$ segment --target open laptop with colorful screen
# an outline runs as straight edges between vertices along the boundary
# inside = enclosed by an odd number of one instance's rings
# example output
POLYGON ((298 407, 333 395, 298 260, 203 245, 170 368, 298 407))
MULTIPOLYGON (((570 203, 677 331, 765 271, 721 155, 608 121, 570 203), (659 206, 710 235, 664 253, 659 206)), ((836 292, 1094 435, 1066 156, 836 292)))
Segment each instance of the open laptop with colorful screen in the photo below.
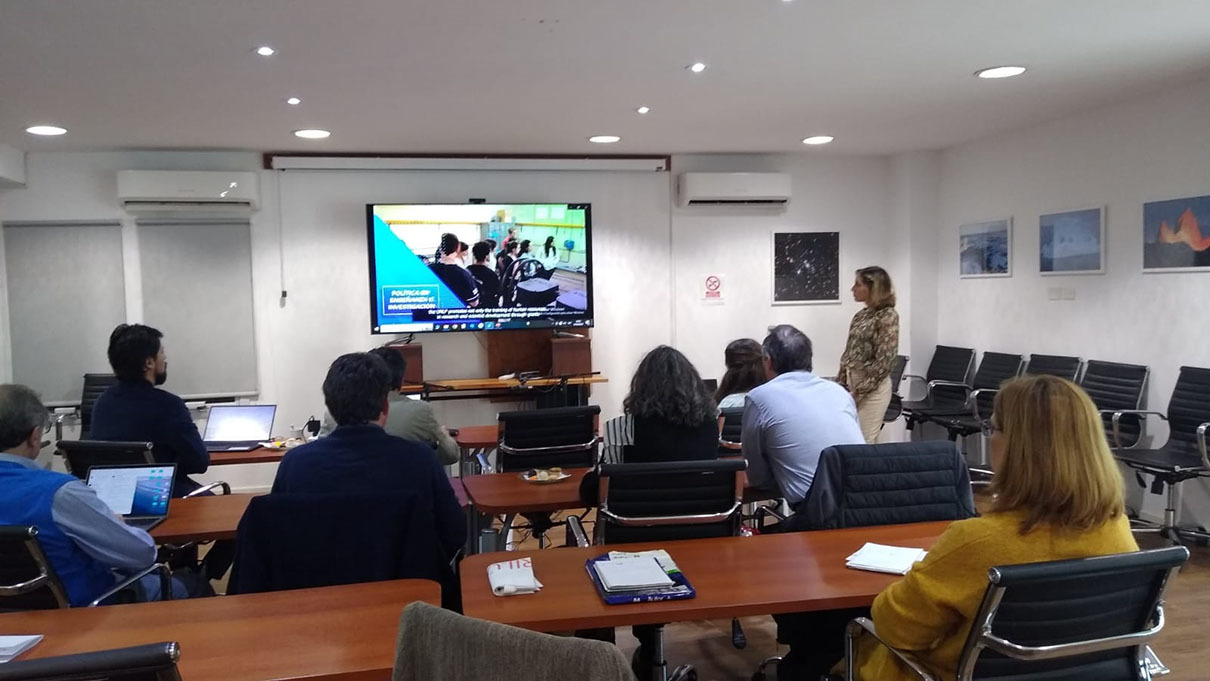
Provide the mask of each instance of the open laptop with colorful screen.
POLYGON ((93 466, 89 469, 86 482, 109 508, 121 516, 127 524, 145 530, 149 530, 164 520, 168 513, 176 468, 176 464, 145 464, 139 465, 93 466))
POLYGON ((203 439, 208 451, 251 451, 270 438, 277 405, 216 405, 209 408, 209 414, 203 439))

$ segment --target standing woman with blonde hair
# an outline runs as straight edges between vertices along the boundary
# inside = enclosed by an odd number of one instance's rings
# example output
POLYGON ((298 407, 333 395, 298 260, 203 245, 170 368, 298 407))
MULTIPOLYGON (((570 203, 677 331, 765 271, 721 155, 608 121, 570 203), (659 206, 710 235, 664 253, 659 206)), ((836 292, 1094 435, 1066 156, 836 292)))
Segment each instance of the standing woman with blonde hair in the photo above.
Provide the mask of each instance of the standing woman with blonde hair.
POLYGON ((855 282, 851 290, 856 302, 865 303, 865 307, 854 315, 836 380, 852 394, 857 407, 859 423, 866 442, 872 444, 877 440, 892 393, 890 375, 899 344, 899 319, 895 306, 895 295, 890 277, 883 268, 874 266, 857 270, 855 282))

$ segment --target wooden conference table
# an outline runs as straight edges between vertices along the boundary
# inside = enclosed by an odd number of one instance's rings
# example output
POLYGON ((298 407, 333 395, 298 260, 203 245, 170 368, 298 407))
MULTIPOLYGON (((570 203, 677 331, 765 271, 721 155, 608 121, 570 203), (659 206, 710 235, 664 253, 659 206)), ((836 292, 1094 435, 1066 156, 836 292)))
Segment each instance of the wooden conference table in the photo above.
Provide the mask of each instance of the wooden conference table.
POLYGON ((393 664, 398 620, 405 605, 418 600, 440 606, 440 585, 427 580, 397 580, 393 581, 189 600, 0 614, 0 634, 42 634, 46 638, 19 659, 25 660, 168 641, 180 642, 180 674, 187 681, 259 681, 265 679, 292 679, 361 681, 389 679, 393 664))
POLYGON ((250 464, 259 463, 277 463, 281 461, 287 450, 283 449, 270 449, 261 447, 248 452, 209 452, 210 460, 210 465, 250 464))
POLYGON ((930 549, 949 522, 917 524, 667 542, 481 554, 465 558, 460 567, 464 613, 469 616, 545 632, 723 618, 869 606, 876 595, 899 576, 848 569, 844 560, 866 542, 930 549), (613 550, 632 551, 665 548, 697 591, 693 599, 609 606, 599 596, 586 571, 585 561, 613 550), (486 574, 487 564, 531 556, 535 577, 545 586, 536 594, 499 597, 492 594, 486 574))

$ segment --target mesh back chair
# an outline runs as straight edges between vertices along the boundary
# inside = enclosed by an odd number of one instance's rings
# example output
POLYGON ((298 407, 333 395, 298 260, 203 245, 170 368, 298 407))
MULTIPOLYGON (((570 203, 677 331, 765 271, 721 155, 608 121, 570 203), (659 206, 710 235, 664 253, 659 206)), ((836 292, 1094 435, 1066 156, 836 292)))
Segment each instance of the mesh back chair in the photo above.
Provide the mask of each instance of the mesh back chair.
POLYGON ((1118 419, 1113 445, 1129 447, 1136 445, 1142 436, 1144 422, 1137 414, 1129 413, 1142 407, 1149 377, 1149 367, 1139 365, 1089 360, 1078 383, 1090 397, 1101 412, 1104 428, 1107 434, 1115 433, 1112 414, 1121 411, 1125 412, 1118 419))
MULTIPOLYGON (((0 611, 57 609, 71 607, 66 591, 38 542, 38 529, 32 526, 0 526, 0 611)), ((156 564, 122 580, 87 605, 93 607, 112 599, 123 602, 134 601, 132 587, 144 577, 157 572, 160 579, 160 594, 162 601, 171 599, 171 573, 165 564, 156 564)))
MULTIPOLYGON (((746 463, 743 459, 719 459, 711 461, 687 461, 623 464, 605 464, 600 467, 600 501, 594 530, 595 544, 608 544, 731 536, 739 533, 746 463)), ((669 675, 663 649, 663 625, 647 625, 642 632, 635 631, 643 639, 642 652, 636 651, 632 665, 638 678, 683 680, 696 679, 696 673, 690 665, 681 665, 669 675)), ((579 525, 579 518, 568 518, 569 535, 576 538, 576 543, 587 545, 587 539, 579 525)), ((745 647, 746 640, 737 620, 732 621, 732 642, 737 647, 745 647)))
POLYGON ((1210 533, 1200 527, 1195 529, 1180 527, 1178 514, 1181 504, 1181 483, 1192 478, 1210 476, 1210 458, 1207 451, 1207 431, 1210 427, 1210 368, 1180 367, 1180 372, 1166 413, 1142 410, 1117 410, 1110 415, 1112 439, 1117 459, 1134 470, 1155 476, 1154 490, 1160 491, 1165 484, 1169 488, 1163 521, 1157 526, 1136 528, 1135 532, 1156 532, 1176 542, 1187 536, 1210 540, 1210 533), (1131 414, 1137 416, 1156 415, 1168 422, 1170 434, 1167 442, 1157 449, 1127 448, 1119 438, 1122 418, 1131 414))
MULTIPOLYGON (((925 412, 923 416, 926 420, 936 423, 946 429, 949 439, 956 442, 958 438, 981 433, 983 429, 983 422, 991 417, 995 397, 1004 381, 1017 377, 1020 373, 1023 365, 1022 355, 991 352, 985 352, 972 383, 972 390, 969 396, 965 411, 960 413, 944 415, 925 412)), ((987 437, 980 437, 979 471, 987 471, 988 465, 987 437)))
POLYGON ((94 466, 111 465, 131 465, 154 464, 153 451, 153 443, 147 442, 62 441, 57 442, 57 453, 63 455, 68 471, 80 480, 86 480, 89 469, 94 466))
MULTIPOLYGON (((1168 582, 1190 554, 1183 546, 1163 549, 1072 560, 994 567, 988 571, 989 583, 958 663, 958 681, 1143 681, 1151 678, 1147 663, 1148 644, 1164 626, 1163 592, 1168 582)), ((858 641, 872 638, 882 645, 873 622, 862 617, 850 623, 846 638, 846 665, 849 679, 855 679, 854 670, 858 641)), ((920 679, 935 679, 911 653, 889 649, 920 679)))
POLYGON ((171 641, 124 648, 7 663, 0 666, 0 681, 92 681, 100 679, 107 681, 182 681, 176 665, 180 656, 179 644, 171 641))
POLYGON ((975 511, 967 467, 955 443, 946 441, 864 445, 838 445, 824 449, 821 453, 814 481, 806 497, 795 513, 805 516, 801 529, 816 530, 962 519, 974 517, 975 511))
POLYGON ((720 410, 720 456, 727 457, 737 456, 741 448, 741 439, 743 424, 743 417, 744 407, 732 407, 720 410))
MULTIPOLYGON (((824 449, 821 454, 815 476, 807 496, 790 519, 781 519, 795 530, 821 530, 934 521, 961 520, 976 515, 967 466, 955 443, 946 440, 866 445, 838 445, 824 449)), ((779 655, 763 659, 752 678, 756 681, 764 681, 769 666, 782 660, 779 655)), ((777 514, 765 511, 758 518, 777 514)), ((788 618, 799 618, 801 614, 790 614, 788 618)))
POLYGON ((56 609, 70 607, 65 590, 51 567, 37 540, 38 528, 30 526, 0 526, 0 611, 56 609))
POLYGON ((974 349, 938 345, 935 351, 925 376, 906 374, 907 379, 918 379, 926 383, 926 393, 923 400, 902 402, 902 408, 906 416, 906 425, 909 430, 924 420, 924 414, 930 411, 937 413, 961 413, 964 409, 970 389, 968 383, 970 372, 974 364, 974 349))
POLYGON ((889 423, 897 420, 903 411, 903 401, 900 392, 900 387, 909 357, 904 355, 897 355, 892 365, 891 374, 891 387, 892 393, 888 407, 883 418, 883 423, 889 423))
POLYGON ((1082 362, 1079 357, 1036 354, 1031 354, 1024 372, 1027 375, 1049 375, 1059 377, 1074 382, 1078 377, 1082 362))

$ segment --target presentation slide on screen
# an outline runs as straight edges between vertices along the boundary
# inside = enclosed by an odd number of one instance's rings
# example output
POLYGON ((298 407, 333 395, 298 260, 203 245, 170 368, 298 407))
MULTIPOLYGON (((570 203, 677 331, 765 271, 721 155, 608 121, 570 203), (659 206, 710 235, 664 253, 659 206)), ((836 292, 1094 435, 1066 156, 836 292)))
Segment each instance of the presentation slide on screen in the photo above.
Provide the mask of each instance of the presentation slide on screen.
POLYGON ((592 326, 590 211, 588 204, 391 204, 368 206, 373 314, 372 324, 374 333, 400 333, 424 331, 453 331, 592 326))

